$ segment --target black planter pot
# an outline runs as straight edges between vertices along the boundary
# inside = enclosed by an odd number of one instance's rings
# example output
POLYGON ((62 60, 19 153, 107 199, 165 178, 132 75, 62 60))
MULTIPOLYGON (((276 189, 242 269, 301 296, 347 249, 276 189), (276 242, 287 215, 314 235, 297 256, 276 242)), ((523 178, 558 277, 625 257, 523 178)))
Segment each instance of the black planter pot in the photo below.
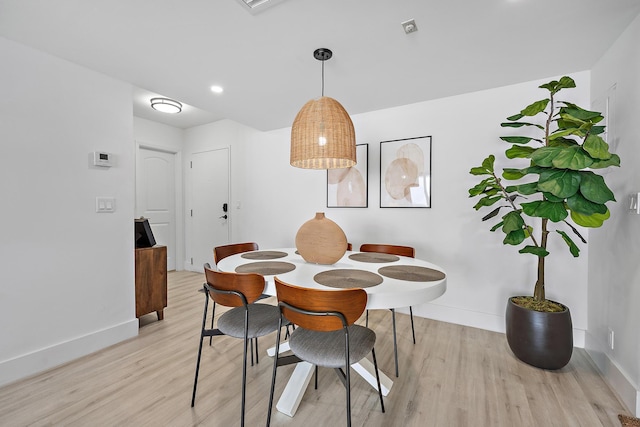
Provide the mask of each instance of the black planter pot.
POLYGON ((506 334, 508 343, 515 356, 526 363, 539 368, 553 370, 562 368, 568 363, 572 355, 573 345, 572 323, 569 308, 563 305, 565 311, 553 313, 535 311, 524 308, 512 302, 511 298, 507 302, 506 317, 506 334))

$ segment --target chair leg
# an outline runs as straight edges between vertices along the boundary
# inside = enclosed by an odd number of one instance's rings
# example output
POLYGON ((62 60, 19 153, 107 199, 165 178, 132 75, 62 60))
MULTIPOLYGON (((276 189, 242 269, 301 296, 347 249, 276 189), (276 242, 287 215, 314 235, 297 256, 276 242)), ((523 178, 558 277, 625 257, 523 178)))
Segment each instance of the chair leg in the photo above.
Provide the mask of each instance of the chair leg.
POLYGON ((376 372, 377 387, 378 389, 381 406, 382 413, 385 413, 385 409, 384 406, 382 393, 381 388, 380 378, 379 374, 375 352, 375 349, 372 349, 372 356, 374 364, 375 374, 376 372))
MULTIPOLYGON (((213 302, 212 310, 211 325, 211 329, 215 328, 214 327, 215 310, 216 306, 216 302, 214 300, 213 302)), ((209 344, 211 347, 212 343, 212 336, 210 336, 210 340, 209 344)))
POLYGON ((365 327, 368 327, 369 314, 369 310, 366 310, 365 321, 365 327))
POLYGON ((250 342, 250 346, 251 362, 251 366, 254 366, 254 350, 253 339, 251 339, 250 342))
POLYGON ((256 364, 260 363, 259 362, 258 353, 259 353, 258 348, 258 337, 254 338, 255 342, 255 352, 256 364))
POLYGON ((270 391, 270 395, 269 399, 267 421, 266 426, 268 427, 270 426, 270 422, 272 410, 275 384, 277 367, 279 355, 280 338, 281 334, 282 322, 280 319, 279 326, 277 331, 276 342, 274 359, 272 375, 272 379, 270 391))
POLYGON ((315 368, 315 372, 314 374, 315 380, 315 388, 317 391, 318 385, 318 367, 316 364, 315 368))
POLYGON ((413 317, 412 308, 413 307, 409 306, 410 315, 412 330, 413 343, 415 346, 416 342, 415 335, 414 322, 413 317))
POLYGON ((205 290, 205 301, 201 332, 197 361, 192 396, 191 407, 194 407, 195 400, 196 394, 198 377, 201 358, 204 335, 205 330, 206 318, 208 308, 209 296, 205 290))
POLYGON ((399 377, 398 358, 397 344, 396 329, 396 322, 395 309, 391 309, 392 314, 393 336, 394 349, 395 365, 395 373, 396 377, 399 377))
POLYGON ((251 341, 248 337, 248 315, 246 310, 245 312, 245 328, 244 332, 243 355, 243 361, 242 384, 241 409, 241 427, 244 427, 245 413, 246 389, 247 358, 248 345, 248 341, 251 341))

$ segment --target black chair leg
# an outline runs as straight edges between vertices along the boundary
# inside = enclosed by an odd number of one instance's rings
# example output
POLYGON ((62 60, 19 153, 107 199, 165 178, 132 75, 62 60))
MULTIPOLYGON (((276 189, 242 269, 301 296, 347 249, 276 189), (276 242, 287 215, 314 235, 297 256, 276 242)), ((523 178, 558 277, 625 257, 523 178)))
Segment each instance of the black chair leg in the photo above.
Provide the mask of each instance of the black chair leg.
POLYGON ((414 322, 413 318, 412 307, 411 306, 409 307, 412 330, 413 343, 415 346, 416 342, 415 335, 414 322))
POLYGON ((260 363, 259 362, 258 349, 258 337, 254 338, 255 342, 255 352, 256 364, 260 363))
POLYGON ((381 409, 382 413, 385 413, 385 410, 383 401, 383 397, 381 387, 380 379, 375 352, 375 349, 372 349, 372 356, 374 364, 374 368, 376 373, 377 384, 379 395, 381 405, 381 409))
POLYGON ((251 340, 247 337, 248 335, 248 320, 245 316, 245 330, 243 350, 243 361, 242 384, 241 409, 241 427, 244 427, 245 413, 246 391, 246 381, 247 365, 247 361, 248 341, 251 340))
POLYGON ((366 309, 365 322, 365 327, 368 327, 369 313, 368 309, 367 311, 366 309))
POLYGON ((208 308, 209 296, 207 292, 205 292, 205 301, 201 333, 197 361, 192 396, 191 407, 194 407, 195 400, 196 394, 198 377, 201 358, 204 335, 205 330, 206 318, 208 308))
POLYGON ((317 391, 318 385, 318 367, 316 364, 315 369, 315 374, 314 372, 315 380, 315 388, 317 391))
POLYGON ((253 339, 251 339, 250 342, 250 346, 251 362, 251 366, 254 366, 254 350, 253 339))
MULTIPOLYGON (((211 329, 214 329, 214 324, 215 312, 216 304, 214 300, 213 303, 212 310, 211 325, 211 329)), ((212 343, 212 336, 210 336, 210 340, 209 344, 211 347, 212 343)))
POLYGON ((281 334, 282 323, 280 319, 276 338, 276 342, 274 359, 272 375, 272 379, 269 399, 267 421, 266 426, 268 427, 270 426, 270 422, 272 410, 274 393, 276 376, 277 367, 279 356, 279 350, 281 334))
POLYGON ((397 346, 396 327, 396 322, 395 309, 391 309, 392 314, 393 336, 394 347, 395 367, 395 373, 396 377, 399 377, 398 356, 397 346))

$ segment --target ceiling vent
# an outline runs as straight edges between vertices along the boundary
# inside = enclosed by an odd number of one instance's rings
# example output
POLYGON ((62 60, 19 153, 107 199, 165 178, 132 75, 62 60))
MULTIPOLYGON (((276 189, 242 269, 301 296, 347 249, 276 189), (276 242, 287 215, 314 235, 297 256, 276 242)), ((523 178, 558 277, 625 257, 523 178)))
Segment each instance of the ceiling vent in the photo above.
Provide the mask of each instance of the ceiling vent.
POLYGON ((246 10, 253 14, 258 13, 275 5, 283 1, 284 0, 237 0, 244 8, 246 10))

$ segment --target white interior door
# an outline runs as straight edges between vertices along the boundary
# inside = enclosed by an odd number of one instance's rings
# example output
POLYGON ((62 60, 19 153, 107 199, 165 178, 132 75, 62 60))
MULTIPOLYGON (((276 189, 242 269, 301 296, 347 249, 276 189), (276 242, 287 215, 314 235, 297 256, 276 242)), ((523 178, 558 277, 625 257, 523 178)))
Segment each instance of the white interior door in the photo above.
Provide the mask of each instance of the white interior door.
POLYGON ((136 170, 136 216, 148 218, 157 244, 167 246, 167 270, 176 270, 176 235, 175 202, 176 198, 175 179, 175 154, 147 148, 140 147, 138 151, 136 170))
POLYGON ((194 271, 202 271, 203 263, 208 262, 213 266, 213 247, 228 244, 230 239, 229 226, 230 221, 229 214, 231 210, 229 204, 229 149, 225 148, 193 154, 191 163, 190 208, 191 225, 190 230, 190 243, 191 263, 194 271))

